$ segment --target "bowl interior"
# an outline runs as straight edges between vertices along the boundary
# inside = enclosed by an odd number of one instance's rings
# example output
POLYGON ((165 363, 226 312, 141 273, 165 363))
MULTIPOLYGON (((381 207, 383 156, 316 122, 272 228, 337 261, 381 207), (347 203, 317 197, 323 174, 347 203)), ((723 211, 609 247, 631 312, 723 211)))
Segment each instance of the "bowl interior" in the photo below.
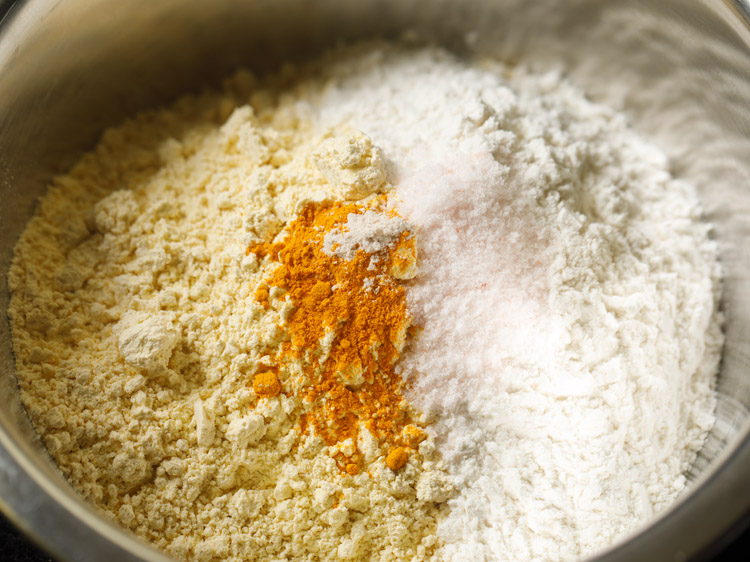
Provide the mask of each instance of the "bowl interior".
MULTIPOLYGON (((573 0, 561 7, 557 2, 370 0, 356 2, 281 0, 238 3, 227 0, 110 3, 100 0, 37 1, 12 5, 0 28, 0 222, 0 310, 5 311, 8 301, 5 275, 15 242, 51 176, 71 165, 82 152, 93 146, 102 129, 141 109, 165 103, 183 93, 214 84, 241 65, 263 73, 286 60, 304 60, 339 42, 377 36, 398 37, 405 33, 464 53, 477 53, 524 64, 536 70, 560 69, 595 99, 626 112, 635 128, 664 148, 672 159, 674 174, 696 184, 720 245, 725 274, 726 343, 718 384, 718 420, 689 475, 693 485, 675 506, 646 530, 603 555, 605 560, 665 560, 679 552, 688 557, 702 550, 750 506, 750 491, 741 482, 750 465, 750 291, 750 129, 750 34, 745 2, 661 2, 573 0)), ((72 560, 100 560, 105 553, 117 552, 118 559, 158 559, 158 555, 100 519, 77 499, 44 453, 18 401, 7 321, 4 314, 0 323, 0 495, 4 509, 44 544, 72 560), (91 546, 78 544, 83 537, 91 546)))

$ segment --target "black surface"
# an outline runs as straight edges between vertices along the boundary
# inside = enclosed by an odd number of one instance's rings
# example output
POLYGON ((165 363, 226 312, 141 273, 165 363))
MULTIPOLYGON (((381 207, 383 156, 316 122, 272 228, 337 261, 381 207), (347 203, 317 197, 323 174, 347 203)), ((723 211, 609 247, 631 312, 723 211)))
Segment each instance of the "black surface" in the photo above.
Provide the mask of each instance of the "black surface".
MULTIPOLYGON (((0 514, 0 562, 56 562, 40 550, 24 537, 0 514)), ((723 550, 719 556, 713 558, 713 562, 750 562, 750 529, 747 529, 740 537, 723 550)))
POLYGON ((43 553, 16 530, 6 518, 0 514, 0 561, 5 562, 54 562, 52 558, 43 553))

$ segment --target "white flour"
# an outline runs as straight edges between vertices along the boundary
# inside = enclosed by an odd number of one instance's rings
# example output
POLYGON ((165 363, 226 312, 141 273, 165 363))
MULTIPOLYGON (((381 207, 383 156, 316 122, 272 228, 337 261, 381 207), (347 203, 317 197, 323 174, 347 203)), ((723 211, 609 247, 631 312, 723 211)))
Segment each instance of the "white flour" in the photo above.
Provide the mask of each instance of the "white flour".
POLYGON ((328 70, 329 86, 322 94, 307 85, 308 109, 324 127, 343 122, 366 133, 383 152, 402 214, 418 226, 419 273, 409 291, 410 310, 423 329, 400 368, 412 385, 409 399, 432 415, 434 434, 461 490, 438 529, 448 561, 572 560, 615 542, 673 501, 685 485, 684 475, 714 421, 712 383, 722 344, 717 307, 720 270, 692 187, 670 177, 666 157, 627 128, 623 116, 590 102, 556 75, 534 76, 493 64, 493 72, 470 67, 439 51, 410 53, 385 49, 339 59, 328 70))

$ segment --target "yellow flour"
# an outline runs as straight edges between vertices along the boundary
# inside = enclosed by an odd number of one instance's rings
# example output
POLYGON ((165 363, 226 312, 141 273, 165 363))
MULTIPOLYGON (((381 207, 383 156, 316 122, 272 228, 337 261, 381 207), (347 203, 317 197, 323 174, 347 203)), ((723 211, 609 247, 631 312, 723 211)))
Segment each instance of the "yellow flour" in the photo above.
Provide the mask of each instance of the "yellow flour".
POLYGON ((76 489, 125 527, 177 557, 186 560, 326 560, 342 558, 381 561, 434 560, 438 506, 451 491, 431 440, 414 441, 415 455, 397 454, 398 471, 387 447, 372 438, 345 445, 365 458, 365 470, 353 475, 338 469, 335 458, 343 445, 328 446, 320 435, 299 432, 302 403, 289 389, 300 383, 294 364, 273 372, 275 354, 289 337, 286 326, 294 307, 278 287, 263 288, 278 264, 244 252, 249 244, 270 243, 307 204, 371 197, 388 189, 379 152, 364 135, 342 130, 318 139, 284 104, 276 105, 273 92, 256 91, 253 76, 239 73, 222 94, 183 98, 170 109, 145 114, 105 133, 100 144, 66 175, 56 179, 18 244, 9 277, 12 294, 10 311, 21 396, 32 420, 55 461, 76 489))

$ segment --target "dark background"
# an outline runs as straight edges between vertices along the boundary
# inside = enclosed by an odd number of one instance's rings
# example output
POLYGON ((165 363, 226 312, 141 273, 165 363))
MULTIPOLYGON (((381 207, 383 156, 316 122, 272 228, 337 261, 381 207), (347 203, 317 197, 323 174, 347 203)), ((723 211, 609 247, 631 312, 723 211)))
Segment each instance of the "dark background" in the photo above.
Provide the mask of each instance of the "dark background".
MULTIPOLYGON (((45 554, 33 545, 15 529, 7 519, 0 515, 0 562, 55 562, 54 559, 45 554)), ((710 560, 714 562, 750 562, 750 531, 747 527, 750 522, 750 513, 744 520, 740 524, 740 529, 736 529, 734 533, 741 532, 744 527, 744 533, 727 547, 722 549, 719 545, 720 554, 714 557, 701 558, 704 560, 710 560)), ((723 539, 731 541, 731 537, 723 539)))

